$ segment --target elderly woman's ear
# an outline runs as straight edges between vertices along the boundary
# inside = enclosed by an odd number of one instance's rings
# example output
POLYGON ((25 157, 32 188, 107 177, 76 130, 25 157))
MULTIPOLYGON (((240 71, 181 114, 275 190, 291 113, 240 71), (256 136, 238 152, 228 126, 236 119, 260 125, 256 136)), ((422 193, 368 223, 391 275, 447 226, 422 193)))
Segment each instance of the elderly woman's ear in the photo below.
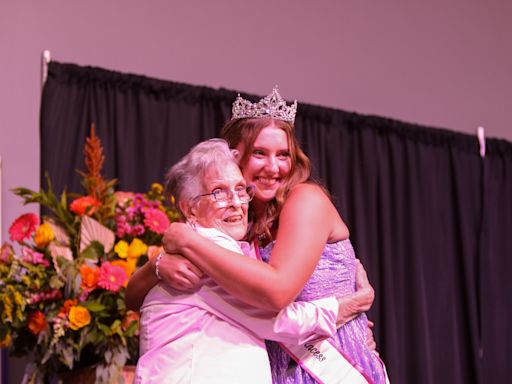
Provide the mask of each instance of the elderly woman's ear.
POLYGON ((180 201, 179 203, 179 207, 181 211, 184 215, 187 221, 191 223, 195 223, 197 221, 196 212, 196 204, 193 203, 189 201, 180 201))

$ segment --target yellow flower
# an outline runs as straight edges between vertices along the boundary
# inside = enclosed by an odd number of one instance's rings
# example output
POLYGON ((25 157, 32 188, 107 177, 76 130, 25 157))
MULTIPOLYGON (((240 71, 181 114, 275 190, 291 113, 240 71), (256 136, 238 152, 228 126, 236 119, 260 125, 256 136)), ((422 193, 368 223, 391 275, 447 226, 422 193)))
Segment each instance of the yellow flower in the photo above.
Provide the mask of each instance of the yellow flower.
POLYGON ((151 186, 152 193, 153 192, 157 194, 162 194, 164 188, 163 187, 160 183, 153 183, 151 186))
POLYGON ((88 309, 82 306, 72 306, 70 310, 68 317, 70 321, 70 329, 77 330, 87 325, 91 322, 91 317, 88 309))
POLYGON ((37 229, 34 236, 34 241, 37 247, 39 248, 43 248, 55 238, 55 236, 49 223, 42 223, 37 229))
POLYGON ((147 253, 148 247, 144 242, 137 238, 134 238, 130 244, 128 250, 128 258, 137 258, 147 253))
POLYGON ((114 250, 120 258, 126 258, 128 255, 128 249, 129 247, 127 242, 123 240, 120 240, 115 246, 114 250))
POLYGON ((6 334, 5 338, 4 339, 0 341, 0 348, 6 348, 10 347, 12 339, 10 334, 6 334))

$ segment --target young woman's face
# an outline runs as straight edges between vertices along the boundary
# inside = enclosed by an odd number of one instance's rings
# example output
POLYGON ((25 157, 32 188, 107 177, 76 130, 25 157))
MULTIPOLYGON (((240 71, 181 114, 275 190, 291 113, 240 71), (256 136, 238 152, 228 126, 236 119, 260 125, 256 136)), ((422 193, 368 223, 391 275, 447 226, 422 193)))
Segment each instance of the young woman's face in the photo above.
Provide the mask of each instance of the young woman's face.
MULTIPOLYGON (((267 202, 273 199, 284 178, 289 174, 291 167, 291 162, 288 139, 286 132, 272 124, 263 128, 256 139, 251 153, 246 164, 242 167, 242 172, 247 184, 255 184, 256 190, 254 200, 260 202, 267 202)), ((242 143, 237 149, 243 154, 244 149, 242 143)))
POLYGON ((202 193, 207 194, 224 189, 232 197, 225 203, 220 203, 211 195, 202 196, 197 202, 192 210, 198 224, 204 227, 211 228, 215 228, 227 234, 236 240, 240 240, 244 237, 247 230, 247 220, 248 202, 242 203, 237 194, 245 192, 246 184, 238 166, 234 162, 227 164, 221 168, 211 167, 207 170, 203 181, 204 189, 202 193))

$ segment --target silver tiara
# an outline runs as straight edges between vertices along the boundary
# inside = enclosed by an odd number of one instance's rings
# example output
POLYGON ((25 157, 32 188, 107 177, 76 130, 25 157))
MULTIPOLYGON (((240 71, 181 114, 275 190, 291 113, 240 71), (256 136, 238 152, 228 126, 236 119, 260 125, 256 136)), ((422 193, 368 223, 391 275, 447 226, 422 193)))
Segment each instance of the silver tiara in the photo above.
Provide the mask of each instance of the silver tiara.
POLYGON ((293 123, 294 121, 297 110, 297 101, 295 100, 293 104, 289 106, 286 105, 286 101, 280 96, 277 85, 275 86, 271 94, 262 99, 256 103, 251 103, 250 101, 243 99, 239 93, 232 106, 232 119, 268 117, 293 123))

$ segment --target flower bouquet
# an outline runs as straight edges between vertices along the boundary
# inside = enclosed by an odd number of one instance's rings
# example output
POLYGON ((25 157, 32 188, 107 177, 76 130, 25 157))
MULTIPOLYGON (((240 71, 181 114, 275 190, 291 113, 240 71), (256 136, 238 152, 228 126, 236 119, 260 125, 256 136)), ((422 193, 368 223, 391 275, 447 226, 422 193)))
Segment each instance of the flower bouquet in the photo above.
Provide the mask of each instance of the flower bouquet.
POLYGON ((37 203, 48 208, 49 215, 41 218, 32 213, 23 214, 9 227, 11 243, 3 243, 0 252, 0 344, 1 348, 10 348, 10 355, 17 356, 33 355, 33 362, 27 366, 23 382, 28 383, 58 381, 63 373, 86 367, 94 367, 96 383, 122 382, 120 373, 123 366, 135 363, 138 357, 138 313, 125 309, 124 294, 127 281, 137 267, 159 252, 162 235, 170 223, 179 217, 175 208, 164 204, 163 187, 154 183, 148 193, 114 192, 115 180, 106 180, 100 175, 104 159, 102 146, 92 127, 90 136, 86 141, 84 152, 86 171, 81 173, 85 195, 62 194, 59 199, 53 192, 50 179, 47 175, 47 189, 38 192, 23 188, 15 188, 13 192, 24 200, 24 204, 37 203))

